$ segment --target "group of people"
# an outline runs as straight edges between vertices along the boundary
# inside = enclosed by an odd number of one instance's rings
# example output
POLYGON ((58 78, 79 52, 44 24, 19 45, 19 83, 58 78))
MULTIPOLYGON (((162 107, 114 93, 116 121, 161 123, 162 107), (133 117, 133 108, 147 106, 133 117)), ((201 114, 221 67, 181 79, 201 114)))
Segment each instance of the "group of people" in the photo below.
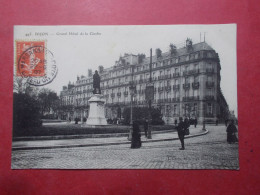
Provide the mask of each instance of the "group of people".
MULTIPOLYGON (((187 123, 187 120, 190 125, 194 125, 195 129, 198 123, 197 118, 187 118, 186 116, 185 120, 187 123)), ((178 122, 176 118, 174 122, 175 126, 179 125, 178 124, 178 122)))
MULTIPOLYGON (((182 116, 181 118, 180 116, 178 125, 176 125, 176 128, 178 133, 178 137, 181 143, 181 148, 178 149, 183 150, 185 150, 185 146, 184 139, 185 135, 189 135, 189 131, 190 123, 188 117, 183 120, 182 116)), ((135 120, 133 123, 133 128, 131 144, 131 148, 140 148, 142 144, 141 141, 141 132, 138 124, 135 120)), ((227 134, 227 141, 229 144, 233 143, 238 142, 238 139, 236 135, 237 129, 237 128, 234 123, 234 120, 230 120, 230 122, 228 125, 226 130, 227 134)), ((148 123, 147 119, 144 124, 145 137, 146 136, 147 138, 148 123)), ((197 123, 198 122, 196 122, 195 126, 196 128, 197 123)))

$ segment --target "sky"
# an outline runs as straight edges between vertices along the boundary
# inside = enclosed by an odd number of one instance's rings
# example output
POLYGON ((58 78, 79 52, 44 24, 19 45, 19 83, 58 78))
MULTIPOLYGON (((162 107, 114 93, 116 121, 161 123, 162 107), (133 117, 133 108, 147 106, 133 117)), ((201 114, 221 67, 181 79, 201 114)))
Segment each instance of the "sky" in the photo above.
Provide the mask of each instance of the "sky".
POLYGON ((230 110, 234 110, 237 117, 237 68, 236 45, 236 24, 220 24, 218 25, 166 25, 110 26, 14 26, 14 40, 45 40, 47 49, 52 52, 56 61, 58 68, 58 73, 56 77, 51 83, 43 86, 54 90, 59 94, 62 89, 62 86, 67 85, 69 81, 74 82, 76 81, 77 76, 87 75, 88 69, 96 70, 99 65, 103 65, 105 69, 114 65, 116 60, 125 53, 133 53, 131 54, 145 53, 147 57, 152 47, 154 55, 156 48, 160 48, 163 52, 167 52, 171 42, 177 46, 182 46, 187 38, 191 38, 194 44, 204 40, 205 33, 205 40, 219 55, 221 67, 221 88, 229 106, 230 110))

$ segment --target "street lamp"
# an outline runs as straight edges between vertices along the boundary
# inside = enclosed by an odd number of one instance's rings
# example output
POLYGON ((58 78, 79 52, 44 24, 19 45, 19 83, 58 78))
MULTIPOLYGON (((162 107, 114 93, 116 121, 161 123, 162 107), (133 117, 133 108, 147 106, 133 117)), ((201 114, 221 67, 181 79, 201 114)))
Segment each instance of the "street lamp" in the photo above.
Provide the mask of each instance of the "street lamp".
POLYGON ((152 139, 151 132, 151 118, 152 120, 151 113, 151 105, 154 98, 154 86, 152 82, 152 49, 150 49, 150 65, 149 67, 150 71, 150 75, 149 82, 146 86, 145 94, 145 98, 148 103, 149 109, 149 121, 150 125, 148 125, 148 134, 147 138, 150 139, 152 139))
POLYGON ((133 124, 133 97, 135 93, 136 89, 136 85, 135 87, 133 80, 134 72, 134 67, 132 64, 131 75, 131 80, 129 88, 130 94, 130 99, 131 97, 130 102, 130 128, 128 138, 128 140, 132 140, 133 124))

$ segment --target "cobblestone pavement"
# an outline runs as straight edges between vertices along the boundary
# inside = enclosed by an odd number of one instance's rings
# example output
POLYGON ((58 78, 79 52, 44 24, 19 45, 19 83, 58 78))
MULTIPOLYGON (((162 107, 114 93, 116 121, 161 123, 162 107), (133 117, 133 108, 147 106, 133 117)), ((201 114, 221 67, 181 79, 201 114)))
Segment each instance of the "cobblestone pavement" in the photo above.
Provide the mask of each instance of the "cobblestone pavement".
POLYGON ((186 150, 179 150, 180 144, 179 140, 146 143, 139 149, 130 149, 130 145, 118 145, 91 147, 64 148, 54 149, 23 150, 13 151, 12 154, 12 168, 15 169, 34 168, 67 169, 148 169, 239 169, 238 156, 238 144, 228 144, 226 141, 226 137, 225 126, 208 126, 209 133, 203 136, 196 137, 185 140, 185 144, 186 150))

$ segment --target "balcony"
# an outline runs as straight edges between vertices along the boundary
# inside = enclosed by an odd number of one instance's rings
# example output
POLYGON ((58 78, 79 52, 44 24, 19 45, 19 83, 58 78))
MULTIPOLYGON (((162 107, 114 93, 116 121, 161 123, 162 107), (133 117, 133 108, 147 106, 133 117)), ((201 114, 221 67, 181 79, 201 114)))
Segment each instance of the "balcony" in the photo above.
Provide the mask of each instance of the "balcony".
POLYGON ((214 69, 212 68, 207 68, 206 71, 206 73, 214 73, 214 69))
POLYGON ((190 83, 187 83, 183 84, 183 89, 189 89, 190 87, 190 83))
POLYGON ((206 83, 206 87, 209 88, 213 88, 214 86, 214 82, 208 81, 206 83))
POLYGON ((195 89, 199 89, 199 82, 193 82, 192 84, 192 88, 195 89))
POLYGON ((158 99, 157 102, 159 103, 163 103, 164 101, 164 99, 158 99))
POLYGON ((165 89, 167 92, 171 91, 171 86, 166 86, 165 89))
POLYGON ((192 70, 184 71, 183 74, 185 76, 197 74, 199 74, 200 70, 199 72, 199 69, 194 69, 192 70))
POLYGON ((180 98, 178 97, 174 98, 172 98, 172 102, 179 102, 180 100, 180 98))
POLYGON ((119 97, 121 97, 121 92, 118 92, 117 95, 119 97))
POLYGON ((173 77, 177 77, 180 76, 179 72, 174 73, 172 75, 173 77))
POLYGON ((169 75, 165 75, 165 79, 170 79, 171 78, 171 74, 167 74, 169 75))
POLYGON ((158 76, 158 80, 164 79, 164 75, 160 75, 162 76, 158 76))
POLYGON ((212 95, 207 95, 203 98, 206 100, 214 100, 214 96, 212 95))
POLYGON ((174 85, 173 86, 173 90, 179 90, 180 89, 180 85, 178 84, 174 85))
POLYGON ((112 99, 113 98, 115 97, 115 93, 111 93, 110 95, 112 99))
POLYGON ((205 117, 214 117, 213 113, 205 113, 205 117))
POLYGON ((128 95, 128 91, 125 91, 124 94, 125 97, 129 96, 128 95))
POLYGON ((164 87, 158 87, 158 92, 162 92, 164 89, 164 87))
POLYGON ((199 100, 199 96, 186 96, 188 97, 183 97, 183 101, 192 101, 199 100))

